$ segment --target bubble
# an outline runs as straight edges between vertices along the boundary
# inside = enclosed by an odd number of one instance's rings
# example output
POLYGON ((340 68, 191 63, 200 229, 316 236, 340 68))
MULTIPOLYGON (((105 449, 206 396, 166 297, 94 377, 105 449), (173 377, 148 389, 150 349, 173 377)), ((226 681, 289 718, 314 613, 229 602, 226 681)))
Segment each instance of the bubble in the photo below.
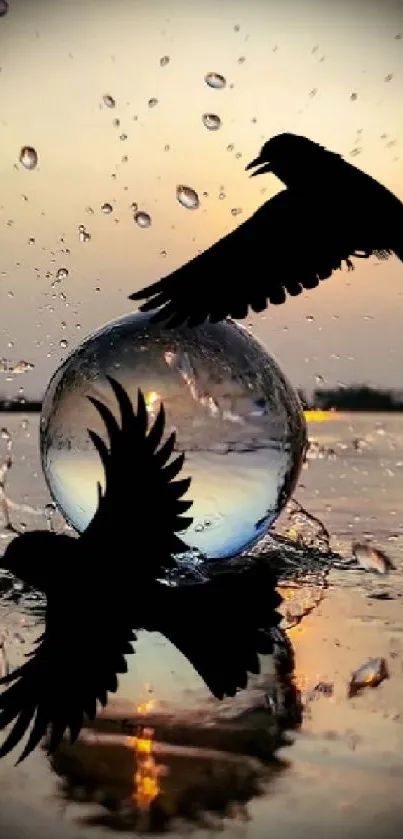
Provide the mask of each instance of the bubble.
POLYGON ((35 148, 29 146, 25 146, 21 148, 19 160, 26 170, 32 170, 36 168, 38 161, 38 156, 35 148))
POLYGON ((208 86, 215 89, 223 89, 226 85, 226 80, 224 76, 215 72, 208 72, 205 77, 205 81, 208 86))
POLYGON ((151 218, 149 214, 143 211, 139 211, 134 214, 134 219, 138 226, 142 228, 146 228, 150 226, 151 224, 151 218))
POLYGON ((0 17, 2 17, 7 14, 7 13, 9 9, 9 5, 7 1, 8 0, 0 0, 0 17))
POLYGON ((210 113, 205 113, 202 117, 203 125, 209 130, 216 130, 220 128, 222 123, 220 118, 218 115, 210 113))
POLYGON ((164 55, 166 56, 161 57, 160 62, 160 66, 163 67, 167 66, 170 60, 170 58, 168 55, 164 55))
POLYGON ((103 102, 106 107, 111 108, 115 108, 116 104, 116 100, 110 95, 106 93, 103 97, 103 102))
POLYGON ((105 202, 101 207, 102 212, 105 214, 111 214, 113 210, 113 209, 112 205, 108 202, 105 202))
POLYGON ((199 207, 199 198, 197 192, 189 186, 182 185, 178 185, 176 189, 176 197, 179 203, 184 207, 188 209, 195 209, 199 207))
MULTIPOLYGON (((210 558, 224 558, 236 555, 259 540, 272 524, 293 491, 301 466, 306 444, 305 424, 297 396, 276 363, 258 341, 236 323, 205 324, 195 329, 166 330, 158 324, 151 324, 149 314, 134 313, 107 324, 77 348, 61 366, 52 379, 44 399, 40 424, 40 438, 42 465, 52 496, 71 525, 80 532, 86 528, 96 509, 98 480, 104 485, 102 465, 88 435, 88 427, 106 437, 102 423, 87 396, 97 397, 116 410, 106 375, 118 378, 136 405, 138 387, 145 393, 148 412, 153 419, 163 401, 167 415, 166 434, 175 427, 177 434, 177 450, 185 452, 184 476, 193 476, 188 497, 194 501, 191 511, 194 521, 184 535, 186 544, 210 558)), ((140 491, 134 480, 132 490, 134 511, 136 492, 140 491)))

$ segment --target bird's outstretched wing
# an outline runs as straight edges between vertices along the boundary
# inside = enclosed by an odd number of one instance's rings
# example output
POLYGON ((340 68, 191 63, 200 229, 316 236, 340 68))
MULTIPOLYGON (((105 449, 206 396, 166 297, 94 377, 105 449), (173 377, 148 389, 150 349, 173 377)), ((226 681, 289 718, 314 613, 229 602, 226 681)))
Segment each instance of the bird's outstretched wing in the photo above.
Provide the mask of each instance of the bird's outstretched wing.
POLYGON ((119 567, 132 565, 136 579, 154 579, 161 570, 173 565, 172 554, 188 551, 189 547, 177 534, 187 529, 193 518, 182 515, 191 507, 193 502, 182 499, 191 484, 191 478, 175 479, 181 471, 184 461, 183 453, 170 461, 176 441, 175 431, 164 442, 165 412, 162 404, 153 425, 149 425, 149 419, 143 394, 139 389, 136 414, 126 392, 120 383, 112 378, 108 378, 116 397, 120 413, 120 426, 110 410, 99 400, 89 397, 102 419, 108 435, 109 448, 96 432, 89 430, 90 437, 98 452, 104 466, 106 487, 104 495, 98 484, 98 509, 81 538, 83 548, 92 552, 105 553, 107 544, 113 549, 118 543, 118 533, 124 533, 126 548, 120 551, 119 567))
POLYGON ((162 585, 158 595, 160 601, 153 617, 155 622, 147 628, 163 633, 189 661, 202 678, 213 695, 217 698, 233 697, 238 689, 247 688, 249 674, 260 674, 259 656, 273 653, 275 638, 271 631, 280 623, 281 615, 277 610, 283 599, 276 589, 276 579, 268 565, 263 562, 257 562, 252 567, 237 574, 222 573, 203 584, 181 587, 164 593, 162 585))
POLYGON ((283 190, 268 201, 240 226, 201 254, 159 281, 130 295, 130 300, 147 300, 139 309, 145 312, 157 310, 151 319, 170 327, 186 324, 196 326, 208 319, 214 323, 231 316, 235 319, 246 318, 249 306, 254 312, 261 312, 270 304, 283 304, 288 296, 298 296, 304 289, 312 289, 346 263, 349 269, 353 268, 351 256, 368 257, 372 252, 387 258, 392 244, 377 240, 371 231, 360 231, 360 222, 344 225, 339 206, 328 212, 318 196, 304 195, 295 190, 283 190))
POLYGON ((91 720, 96 716, 97 702, 106 705, 108 694, 117 690, 117 675, 127 671, 125 656, 133 651, 132 642, 136 640, 135 633, 130 628, 132 615, 127 599, 116 600, 116 587, 111 579, 111 595, 110 602, 99 591, 99 585, 94 581, 92 593, 78 578, 76 597, 60 580, 60 592, 50 592, 48 599, 45 630, 25 662, 0 680, 0 685, 7 687, 0 695, 0 731, 11 726, 0 748, 0 758, 8 754, 24 737, 30 727, 30 734, 17 763, 27 758, 48 731, 49 737, 48 753, 54 751, 67 731, 74 743, 84 723, 84 714, 91 720))

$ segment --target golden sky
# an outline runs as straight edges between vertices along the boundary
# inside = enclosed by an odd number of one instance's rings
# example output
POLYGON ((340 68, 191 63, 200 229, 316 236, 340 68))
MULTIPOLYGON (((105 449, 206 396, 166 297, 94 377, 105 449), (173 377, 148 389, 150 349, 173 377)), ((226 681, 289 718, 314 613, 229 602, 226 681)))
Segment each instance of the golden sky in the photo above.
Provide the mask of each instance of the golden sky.
MULTIPOLYGON (((126 295, 176 267, 238 225, 281 186, 272 174, 249 180, 243 169, 265 139, 281 131, 299 132, 342 154, 387 185, 403 200, 403 4, 388 0, 352 2, 301 0, 107 0, 9 0, 9 12, 0 19, 0 254, 1 354, 13 364, 24 358, 36 367, 9 382, 1 372, 0 391, 13 397, 21 386, 27 395, 41 394, 58 364, 81 340, 104 322, 131 311, 126 295), (185 210, 175 199, 176 186, 182 182, 199 193, 200 208, 185 210), (40 163, 30 172, 19 164, 20 148, 25 145, 36 147, 40 163), (133 222, 132 202, 151 215, 152 225, 143 230, 133 222), (203 81, 209 70, 225 75, 226 88, 210 90, 203 81), (219 131, 208 131, 201 121, 204 112, 217 113, 223 122, 219 131), (69 276, 52 288, 58 268, 68 268, 69 276), (78 226, 84 224, 92 239, 84 243, 79 240, 78 226), (106 93, 117 101, 113 110, 102 103, 106 93), (100 206, 110 201, 114 212, 105 216, 100 206)), ((380 265, 359 263, 354 274, 340 273, 318 289, 248 321, 295 384, 309 388, 358 381, 402 387, 402 314, 403 266, 394 259, 380 265)))

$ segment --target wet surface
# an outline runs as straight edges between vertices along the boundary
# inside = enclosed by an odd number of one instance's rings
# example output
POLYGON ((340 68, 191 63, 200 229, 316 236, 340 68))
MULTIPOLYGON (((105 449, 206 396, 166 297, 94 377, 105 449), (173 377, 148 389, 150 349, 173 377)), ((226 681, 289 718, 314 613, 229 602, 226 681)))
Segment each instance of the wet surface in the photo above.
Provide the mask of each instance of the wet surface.
MULTIPOLYGON (((350 415, 308 426, 313 444, 295 496, 299 503, 291 505, 276 529, 295 544, 278 542, 274 562, 283 548, 284 625, 295 652, 293 683, 277 680, 275 659, 266 659, 263 675, 231 703, 220 704, 210 698, 191 670, 156 638, 149 647, 149 638, 102 717, 75 747, 64 744, 50 761, 42 749, 16 769, 9 757, 0 763, 1 837, 86 839, 123 834, 170 833, 178 836, 190 832, 198 839, 219 829, 226 836, 275 837, 393 837, 401 835, 403 762, 403 525, 400 517, 403 467, 403 425, 400 415, 355 417, 350 415), (366 683, 355 696, 348 695, 352 676, 371 659, 385 659, 389 675, 376 686, 366 683), (352 541, 368 544, 388 555, 394 567, 382 575, 373 567, 363 567, 353 556, 352 541), (326 532, 337 556, 326 557, 326 532), (295 580, 302 565, 305 573, 302 581, 295 580), (305 507, 314 518, 304 516, 305 507)), ((33 416, 21 430, 22 418, 12 417, 8 427, 16 433, 15 459, 5 481, 5 495, 13 501, 9 510, 13 526, 47 526, 43 510, 47 500, 36 459, 37 421, 33 416)), ((34 602, 24 611, 2 598, 2 667, 18 663, 36 636, 34 602)), ((63 524, 48 508, 48 524, 58 530, 63 524)), ((3 543, 13 535, 3 530, 3 543)), ((4 437, 2 457, 8 443, 4 437)))

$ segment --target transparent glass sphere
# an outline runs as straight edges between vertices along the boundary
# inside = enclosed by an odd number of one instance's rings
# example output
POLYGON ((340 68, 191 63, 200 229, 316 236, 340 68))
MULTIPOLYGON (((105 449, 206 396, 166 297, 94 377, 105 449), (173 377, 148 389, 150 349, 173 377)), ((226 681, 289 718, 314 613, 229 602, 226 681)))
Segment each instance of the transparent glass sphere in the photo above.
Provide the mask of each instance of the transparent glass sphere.
MULTIPOLYGON (((138 387, 142 389, 151 418, 155 417, 162 401, 166 412, 166 434, 175 429, 177 436, 177 449, 186 453, 183 475, 193 478, 187 495, 194 502, 190 512, 194 521, 182 537, 190 547, 209 559, 222 559, 235 556, 258 541, 268 530, 292 493, 300 470, 306 445, 305 421, 298 398, 277 364, 262 345, 244 328, 232 321, 215 324, 207 323, 195 329, 184 327, 172 330, 151 324, 149 314, 134 313, 107 324, 78 347, 54 374, 44 398, 40 426, 41 459, 50 492, 69 523, 80 533, 86 528, 96 510, 98 480, 104 486, 103 467, 88 434, 88 427, 105 437, 105 430, 88 396, 103 400, 116 414, 117 410, 106 375, 119 379, 136 407, 138 387)), ((132 484, 134 515, 136 487, 135 479, 132 484)))

